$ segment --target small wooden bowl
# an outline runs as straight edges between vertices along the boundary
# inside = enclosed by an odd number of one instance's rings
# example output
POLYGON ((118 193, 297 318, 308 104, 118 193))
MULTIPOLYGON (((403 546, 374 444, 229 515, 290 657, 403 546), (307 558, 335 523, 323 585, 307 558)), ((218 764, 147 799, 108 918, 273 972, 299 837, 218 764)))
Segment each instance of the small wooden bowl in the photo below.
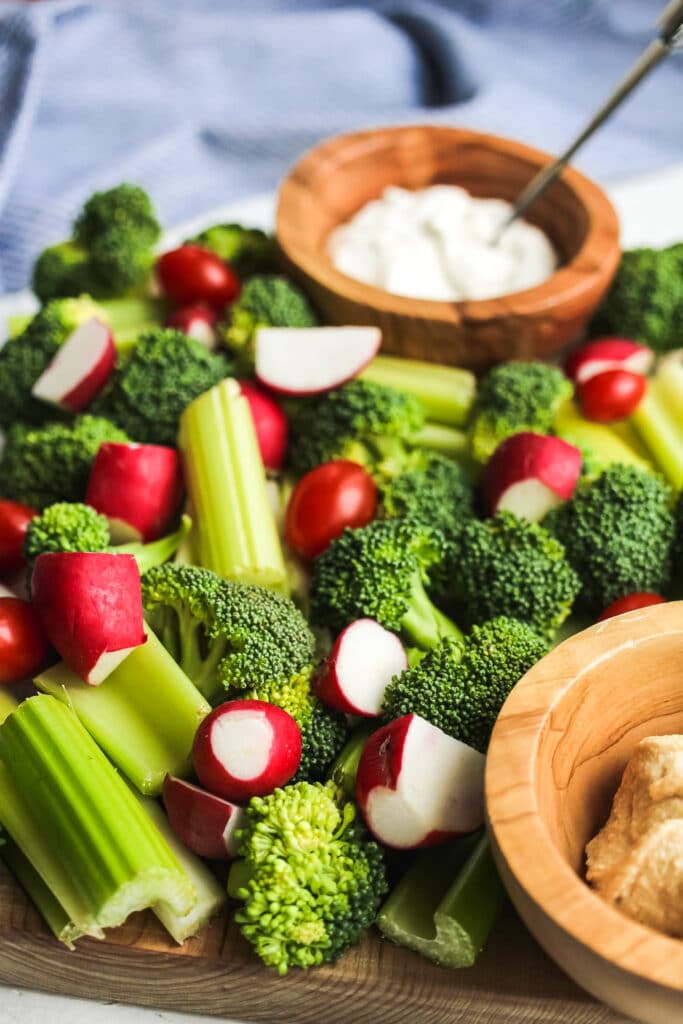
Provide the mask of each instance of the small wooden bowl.
POLYGON ((680 1024, 683 1020, 683 942, 642 926, 606 904, 582 879, 585 843, 604 825, 624 768, 637 742, 648 735, 683 733, 683 601, 645 608, 598 624, 561 644, 526 675, 509 697, 495 726, 487 759, 486 782, 487 812, 496 861, 511 899, 535 938, 566 972, 592 994, 627 1015, 654 1024, 680 1024))
POLYGON ((330 323, 374 324, 382 329, 384 351, 426 360, 480 369, 510 358, 530 359, 549 356, 579 336, 610 283, 620 258, 618 219, 603 190, 574 169, 567 170, 534 205, 527 217, 548 234, 562 258, 562 268, 540 286, 495 299, 465 302, 438 302, 396 296, 348 277, 334 268, 325 248, 329 233, 391 184, 417 190, 436 183, 458 184, 477 196, 514 199, 540 168, 551 161, 549 154, 491 135, 441 126, 403 126, 334 137, 303 156, 280 187, 275 230, 288 270, 302 285, 330 323))

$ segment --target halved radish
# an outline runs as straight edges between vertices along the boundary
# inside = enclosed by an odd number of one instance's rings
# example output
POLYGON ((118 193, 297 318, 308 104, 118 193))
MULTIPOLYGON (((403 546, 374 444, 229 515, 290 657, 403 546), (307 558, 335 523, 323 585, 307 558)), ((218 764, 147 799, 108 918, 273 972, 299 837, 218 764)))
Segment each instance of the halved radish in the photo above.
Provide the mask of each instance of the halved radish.
POLYGON ((351 623, 338 637, 327 657, 322 662, 315 673, 313 684, 316 694, 322 702, 335 709, 349 714, 367 717, 374 717, 380 714, 385 691, 392 678, 402 673, 408 666, 406 652, 398 636, 383 627, 373 619, 365 618, 351 623))
POLYGON ((504 509, 532 522, 539 522, 551 508, 571 497, 579 477, 582 463, 582 455, 579 449, 559 438, 528 432, 520 432, 509 437, 498 446, 483 472, 481 487, 486 513, 491 516, 504 509))
POLYGON ((105 384, 114 368, 116 360, 116 350, 110 328, 96 318, 90 318, 80 325, 64 342, 48 366, 32 387, 33 396, 67 411, 78 412, 88 407, 105 384))
POLYGON ((281 469, 285 459, 288 439, 288 420, 283 410, 271 396, 251 382, 239 380, 240 390, 249 403, 261 456, 266 470, 277 471, 281 469))
POLYGON ((198 341, 208 349, 215 349, 217 342, 217 334, 215 327, 218 317, 218 313, 207 306, 196 305, 182 307, 173 312, 166 321, 166 326, 176 328, 198 341))
POLYGON ((203 720, 196 733, 192 753, 195 771, 201 783, 210 791, 230 801, 247 801, 253 796, 268 794, 289 781, 295 773, 300 763, 302 743, 299 727, 291 716, 279 707, 259 700, 233 700, 220 705, 203 720))
POLYGON ((565 363, 565 371, 571 380, 577 383, 585 382, 592 377, 610 370, 621 369, 644 375, 648 374, 654 359, 654 354, 651 349, 632 340, 614 337, 606 337, 589 342, 572 352, 565 363))
POLYGON ((183 484, 180 460, 176 450, 168 447, 130 443, 106 442, 101 445, 93 462, 86 495, 86 503, 108 518, 113 543, 126 543, 130 541, 152 541, 164 535, 176 515, 183 493, 183 484))
POLYGON ((163 801, 172 829, 185 845, 199 855, 213 860, 225 860, 237 857, 237 845, 234 832, 245 823, 244 809, 182 779, 167 774, 163 786, 163 801))
POLYGON ((360 373, 375 358, 381 343, 381 331, 377 327, 344 326, 338 327, 290 328, 261 328, 256 332, 255 353, 255 375, 263 385, 276 392, 289 395, 314 395, 340 386, 360 373))
POLYGON ((402 717, 373 733, 363 749, 358 769, 356 791, 358 803, 368 828, 379 841, 394 848, 409 849, 437 844, 457 835, 471 832, 480 827, 484 819, 484 755, 450 736, 417 715, 411 714, 402 717))
POLYGON ((99 685, 133 649, 146 642, 143 621, 140 576, 135 558, 131 555, 102 552, 60 552, 40 555, 36 560, 31 580, 33 604, 41 620, 48 638, 64 660, 83 681, 90 685, 99 685))

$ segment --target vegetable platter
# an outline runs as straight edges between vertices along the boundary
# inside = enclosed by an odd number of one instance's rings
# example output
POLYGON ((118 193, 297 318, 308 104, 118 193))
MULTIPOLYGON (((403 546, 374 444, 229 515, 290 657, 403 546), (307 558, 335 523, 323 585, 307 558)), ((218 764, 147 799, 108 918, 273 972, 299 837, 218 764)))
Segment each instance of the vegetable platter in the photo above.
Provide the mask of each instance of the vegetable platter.
MULTIPOLYGON (((2 597, 32 612, 19 648, 33 654, 35 665, 5 659, 3 683, 34 675, 40 694, 16 706, 8 695, 0 709, 3 858, 42 911, 42 917, 0 866, 0 980, 54 991, 259 1020, 315 1020, 324 999, 327 1019, 506 1020, 617 1021, 552 967, 507 908, 491 928, 502 899, 482 837, 481 770, 491 725, 508 689, 547 649, 580 590, 592 616, 635 590, 667 589, 671 568, 624 564, 620 584, 597 578, 536 522, 547 514, 565 543, 575 530, 561 515, 574 489, 605 478, 616 461, 618 499, 652 506, 656 543, 672 545, 663 483, 637 483, 648 458, 680 490, 682 452, 667 457, 656 415, 670 401, 655 372, 653 408, 639 410, 644 387, 583 395, 588 380, 610 372, 640 378, 651 369, 645 350, 598 350, 568 369, 590 421, 632 418, 645 444, 614 434, 632 454, 630 476, 581 416, 559 423, 571 386, 557 369, 527 382, 544 407, 508 423, 495 394, 506 382, 483 384, 473 414, 471 381, 454 373, 447 417, 428 373, 420 397, 391 390, 405 368, 375 359, 379 339, 370 331, 324 332, 298 298, 276 284, 249 300, 252 248, 242 249, 239 279, 217 258, 174 246, 203 227, 195 224, 164 240, 155 273, 173 312, 166 323, 205 341, 218 320, 211 310, 233 307, 225 338, 238 359, 250 361, 267 394, 227 380, 223 356, 195 347, 185 366, 182 342, 158 329, 158 302, 135 297, 157 235, 142 196, 123 193, 87 205, 68 244, 42 254, 33 280, 44 301, 88 291, 135 309, 136 329, 111 306, 117 354, 104 308, 60 305, 28 325, 36 370, 8 347, 5 365, 17 368, 17 396, 8 393, 3 426, 22 420, 39 426, 11 430, 3 456, 4 496, 39 509, 22 525, 19 505, 0 539, 0 558, 28 561, 31 602, 2 597), (283 429, 267 392, 278 396, 290 420, 292 481, 278 493, 289 554, 285 565, 264 481, 250 466, 280 467, 283 429), (512 539, 542 581, 530 604, 512 585, 500 594, 477 578, 482 557, 497 577, 514 569, 500 558, 512 539), (309 606, 313 622, 329 631, 318 655, 304 618, 280 591, 300 595, 295 555, 314 561, 309 606), (462 536, 438 521, 440 494, 461 505, 462 536), (468 462, 482 475, 479 500, 493 520, 472 519, 468 462), (181 412, 179 443, 191 503, 182 519, 176 437, 181 412), (362 434, 369 396, 386 429, 362 434), (227 893, 243 905, 234 924, 217 915, 227 893), (305 354, 317 331, 327 354, 323 369, 305 354), (460 557, 457 598, 441 568, 460 557), (280 356, 285 326, 302 371, 280 356), (210 873, 196 855, 215 859, 220 852, 233 866, 210 873), (215 465, 235 470, 235 487, 221 490, 215 465), (358 670, 369 650, 374 658, 366 687, 358 688, 358 670), (227 507, 240 529, 225 532, 215 510, 227 507), (47 640, 65 661, 42 671, 47 640), (344 747, 350 721, 343 714, 370 719, 344 747), (451 598, 471 633, 465 638, 449 616, 451 598), (61 848, 50 849, 45 823, 53 816, 61 848), (137 686, 145 676, 156 687, 153 707, 137 686), (380 929, 399 946, 366 932, 378 909, 380 929), (418 509, 412 491, 421 491, 435 507, 418 509), (305 825, 321 846, 299 846, 305 825), (435 965, 402 947, 409 946, 456 970, 435 965), (59 408, 48 429, 42 402, 59 408), (105 591, 106 617, 90 612, 105 591), (21 549, 12 551, 12 531, 24 530, 21 549), (367 593, 348 582, 367 574, 367 593), (492 649, 505 658, 504 672, 491 661, 492 649), (497 472, 480 469, 496 451, 497 472), (131 209, 138 237, 125 233, 131 209), (383 518, 374 519, 377 486, 383 518), (153 798, 163 795, 168 820, 153 798), (435 677, 446 690, 428 692, 435 677)), ((209 215, 204 222, 269 219, 266 200, 209 215)), ((33 300, 24 294, 4 301, 16 336, 33 300)), ((578 530, 590 531, 590 501, 578 510, 578 530)))

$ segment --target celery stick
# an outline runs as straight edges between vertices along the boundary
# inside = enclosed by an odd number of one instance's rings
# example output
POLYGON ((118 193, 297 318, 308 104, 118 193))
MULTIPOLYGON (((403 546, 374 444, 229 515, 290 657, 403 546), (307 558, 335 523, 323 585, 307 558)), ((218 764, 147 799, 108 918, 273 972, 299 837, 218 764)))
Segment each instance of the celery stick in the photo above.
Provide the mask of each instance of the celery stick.
POLYGON ((446 425, 428 422, 421 429, 412 439, 412 443, 418 447, 433 450, 455 459, 459 459, 468 455, 469 449, 467 435, 462 431, 446 425))
POLYGON ((76 923, 72 920, 28 859, 10 837, 5 837, 3 844, 0 848, 0 856, 39 911, 50 929, 57 938, 73 949, 73 942, 83 934, 76 923))
POLYGON ((423 403, 429 420, 437 423, 460 427, 466 424, 476 391, 476 378, 469 370, 409 359, 380 355, 359 375, 363 379, 389 386, 414 395, 423 403))
POLYGON ((15 710, 18 705, 17 700, 4 688, 0 687, 0 725, 15 710))
POLYGON ((167 651, 149 627, 145 625, 148 641, 137 648, 97 687, 85 685, 63 662, 38 675, 34 681, 37 688, 71 706, 84 726, 113 762, 143 794, 159 795, 166 773, 186 778, 191 768, 191 749, 196 729, 211 707, 167 651))
POLYGON ((206 392, 189 405, 182 416, 179 442, 183 454, 188 488, 195 521, 200 564, 226 578, 281 590, 286 589, 287 577, 282 550, 266 488, 266 478, 248 402, 242 395, 237 381, 228 379, 206 392))
POLYGON ((577 447, 604 468, 613 463, 626 463, 651 472, 655 469, 651 462, 642 458, 608 426, 587 420, 580 414, 572 402, 567 402, 559 409, 554 422, 554 431, 561 438, 577 447))
POLYGON ((675 489, 683 488, 683 433, 677 420, 670 410, 667 398, 667 385, 662 386, 662 380, 657 376, 649 380, 647 392, 631 417, 631 421, 650 452, 653 460, 658 468, 675 489))
POLYGON ((656 378, 659 384, 661 399, 665 404, 671 418, 675 421, 679 431, 683 434, 683 365, 677 357, 681 356, 680 352, 661 361, 659 365, 656 378))

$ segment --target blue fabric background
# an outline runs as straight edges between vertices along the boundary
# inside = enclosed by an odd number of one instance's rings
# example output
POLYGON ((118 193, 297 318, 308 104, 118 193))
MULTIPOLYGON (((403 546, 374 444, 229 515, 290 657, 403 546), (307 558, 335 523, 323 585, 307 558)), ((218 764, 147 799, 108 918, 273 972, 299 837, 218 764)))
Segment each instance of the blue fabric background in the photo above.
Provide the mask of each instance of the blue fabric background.
MULTIPOLYGON (((300 152, 325 135, 362 126, 409 120, 428 120, 482 128, 517 137, 549 150, 561 149, 653 34, 653 27, 664 0, 468 0, 352 4, 327 0, 152 0, 47 0, 39 4, 0 3, 0 292, 26 285, 32 260, 45 243, 65 237, 76 209, 92 190, 128 179, 148 187, 167 225, 214 206, 273 186, 300 152)), ((576 164, 600 179, 620 178, 683 159, 683 53, 677 53, 649 80, 581 154, 576 164)))

